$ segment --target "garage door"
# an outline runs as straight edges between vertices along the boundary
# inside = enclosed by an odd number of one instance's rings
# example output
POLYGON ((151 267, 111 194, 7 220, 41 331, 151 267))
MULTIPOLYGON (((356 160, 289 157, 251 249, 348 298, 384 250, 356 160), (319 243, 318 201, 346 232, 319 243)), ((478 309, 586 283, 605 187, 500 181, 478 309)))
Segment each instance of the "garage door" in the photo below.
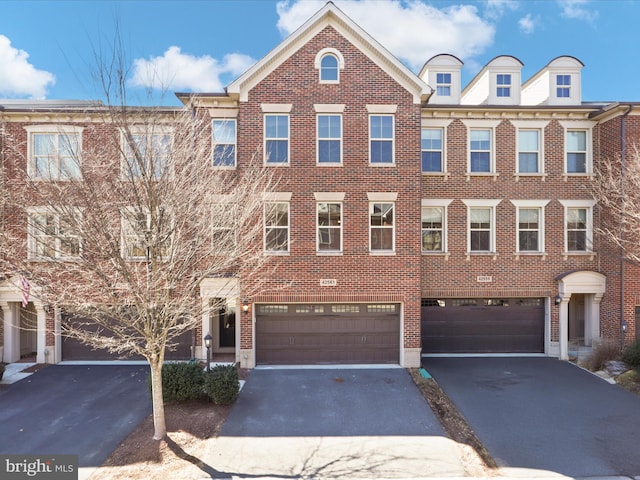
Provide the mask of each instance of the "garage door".
POLYGON ((481 298, 479 299, 423 299, 421 316, 422 320, 422 354, 435 353, 542 353, 544 349, 544 298, 523 298, 493 299, 481 298))
MULTIPOLYGON (((62 357, 63 361, 102 361, 125 360, 144 360, 144 358, 137 355, 117 354, 111 353, 104 349, 95 349, 75 338, 62 335, 62 357)), ((166 360, 189 360, 191 357, 192 332, 188 331, 183 333, 174 343, 179 343, 173 351, 166 351, 165 356, 166 360)), ((82 328, 88 330, 96 330, 98 326, 83 325, 82 328)), ((62 323, 70 321, 63 315, 62 314, 62 323)), ((107 332, 103 332, 102 335, 107 335, 107 332)))
POLYGON ((400 327, 400 307, 396 304, 346 304, 292 305, 283 304, 279 305, 257 305, 256 316, 256 360, 258 364, 330 364, 399 363, 400 327))

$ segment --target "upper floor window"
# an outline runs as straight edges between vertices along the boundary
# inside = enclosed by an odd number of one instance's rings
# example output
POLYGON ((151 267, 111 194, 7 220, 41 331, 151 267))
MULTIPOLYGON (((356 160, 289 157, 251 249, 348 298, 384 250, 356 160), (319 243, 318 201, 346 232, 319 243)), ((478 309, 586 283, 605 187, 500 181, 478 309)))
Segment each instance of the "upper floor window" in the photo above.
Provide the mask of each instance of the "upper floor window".
POLYGON ((566 132, 566 169, 567 173, 587 173, 587 130, 570 130, 566 132))
POLYGON ((341 115, 318 114, 317 119, 317 160, 319 164, 340 164, 342 161, 342 119, 341 115))
POLYGON ((444 225, 444 217, 445 207, 440 206, 428 207, 423 206, 421 213, 421 226, 422 252, 444 252, 443 240, 445 232, 444 225))
POLYGON ((289 114, 267 114, 264 116, 265 142, 264 152, 265 152, 265 164, 289 164, 289 114))
POLYGON ((518 173, 541 173, 540 162, 541 131, 538 129, 520 129, 518 132, 518 173))
POLYGON ((236 246, 237 242, 236 215, 236 204, 229 202, 222 202, 212 204, 212 240, 213 250, 219 252, 227 252, 232 250, 236 246))
POLYGON ((488 173, 492 172, 492 129, 483 129, 475 128, 470 130, 470 140, 469 146, 470 150, 469 165, 469 171, 472 173, 488 173))
POLYGON ((394 164, 394 115, 378 115, 374 114, 369 117, 370 154, 370 164, 394 164))
POLYGON ((451 96, 452 74, 450 73, 436 73, 436 92, 437 96, 451 96))
POLYGON ((264 244, 265 252, 270 253, 289 253, 289 232, 290 228, 289 217, 289 202, 275 202, 265 202, 264 209, 264 244))
POLYGON ((468 253, 494 253, 496 249, 496 231, 495 227, 496 223, 496 208, 500 200, 462 200, 468 206, 468 253))
POLYGON ((29 236, 28 247, 28 258, 33 259, 73 259, 80 257, 81 242, 79 234, 79 226, 82 219, 79 211, 71 211, 68 216, 45 209, 31 211, 28 216, 28 232, 29 236))
POLYGON ((443 172, 443 128, 422 128, 421 133, 421 166, 422 172, 443 172))
POLYGON ((320 80, 323 82, 339 82, 339 63, 337 57, 333 54, 328 53, 323 56, 320 62, 320 80))
POLYGON ((556 77, 556 96, 559 98, 570 98, 571 94, 571 75, 562 74, 558 74, 556 77))
POLYGON ((548 204, 549 200, 510 200, 516 207, 516 228, 517 232, 516 247, 516 252, 521 253, 540 253, 544 252, 544 207, 548 204))
POLYGON ((124 154, 124 163, 122 167, 123 176, 130 179, 141 178, 152 178, 157 180, 169 173, 172 142, 172 135, 165 133, 157 133, 137 133, 127 134, 123 133, 122 138, 124 154))
POLYGON ((394 239, 395 235, 395 222, 394 215, 395 203, 385 203, 371 202, 369 206, 370 222, 370 252, 393 252, 395 249, 394 239))
POLYGON ((35 179, 62 180, 76 178, 80 178, 81 144, 81 138, 82 128, 78 127, 53 125, 55 126, 30 126, 26 128, 29 135, 28 160, 27 170, 30 177, 35 179))
POLYGON ((160 207, 153 214, 148 211, 130 207, 121 210, 122 222, 122 255, 129 260, 148 260, 152 258, 164 258, 169 255, 173 236, 173 218, 167 209, 160 207))
POLYGON ((511 97, 511 87, 512 85, 511 74, 497 74, 496 82, 497 86, 496 97, 511 97))
POLYGON ((236 128, 237 124, 235 119, 215 119, 212 124, 213 166, 220 167, 236 167, 236 128))
POLYGON ((317 202, 317 252, 342 252, 342 203, 336 202, 317 202))
POLYGON ((593 207, 595 204, 595 200, 559 200, 565 209, 565 252, 570 253, 585 253, 592 252, 593 244, 593 207))

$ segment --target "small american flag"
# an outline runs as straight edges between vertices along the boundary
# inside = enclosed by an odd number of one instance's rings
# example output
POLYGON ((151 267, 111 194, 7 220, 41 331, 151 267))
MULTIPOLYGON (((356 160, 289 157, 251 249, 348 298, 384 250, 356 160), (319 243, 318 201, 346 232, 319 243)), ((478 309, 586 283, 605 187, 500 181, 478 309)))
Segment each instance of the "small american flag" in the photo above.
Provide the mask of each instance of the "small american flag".
POLYGON ((22 294, 22 306, 26 308, 29 302, 30 284, 26 277, 22 276, 20 278, 22 294))

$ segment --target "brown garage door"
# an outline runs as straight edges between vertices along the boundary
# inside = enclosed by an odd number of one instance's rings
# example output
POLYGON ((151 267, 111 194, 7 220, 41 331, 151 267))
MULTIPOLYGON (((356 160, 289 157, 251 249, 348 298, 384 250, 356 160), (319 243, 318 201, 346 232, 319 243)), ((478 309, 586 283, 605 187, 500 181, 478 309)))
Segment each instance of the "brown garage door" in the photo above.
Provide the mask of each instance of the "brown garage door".
POLYGON ((399 363, 399 310, 399 304, 350 304, 290 305, 257 305, 256 320, 256 360, 258 364, 328 364, 399 363))
MULTIPOLYGON (((111 353, 107 350, 103 349, 95 349, 75 338, 62 335, 62 357, 63 361, 102 361, 125 360, 144 360, 144 358, 138 355, 117 354, 111 353)), ((189 360, 191 357, 191 348, 193 332, 187 331, 182 334, 174 343, 178 343, 175 349, 171 351, 167 350, 164 357, 168 360, 189 360)), ((98 328, 90 325, 83 325, 82 328, 88 330, 94 330, 98 328)), ((62 323, 70 321, 63 315, 62 314, 62 323)), ((106 335, 109 333, 103 332, 102 334, 106 335)))
POLYGON ((479 299, 423 299, 421 316, 422 320, 422 354, 435 353, 540 353, 544 351, 544 298, 523 298, 493 299, 481 298, 479 299))

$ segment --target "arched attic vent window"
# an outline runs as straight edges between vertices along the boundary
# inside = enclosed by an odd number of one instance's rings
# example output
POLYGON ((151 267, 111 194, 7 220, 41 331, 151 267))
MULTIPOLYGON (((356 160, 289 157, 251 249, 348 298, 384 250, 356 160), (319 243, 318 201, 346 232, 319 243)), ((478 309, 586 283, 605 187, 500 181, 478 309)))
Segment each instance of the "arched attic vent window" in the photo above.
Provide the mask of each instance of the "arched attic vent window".
POLYGON ((314 65, 319 71, 319 79, 320 83, 339 83, 339 73, 344 67, 344 59, 342 55, 338 50, 331 48, 324 48, 316 56, 314 65))

